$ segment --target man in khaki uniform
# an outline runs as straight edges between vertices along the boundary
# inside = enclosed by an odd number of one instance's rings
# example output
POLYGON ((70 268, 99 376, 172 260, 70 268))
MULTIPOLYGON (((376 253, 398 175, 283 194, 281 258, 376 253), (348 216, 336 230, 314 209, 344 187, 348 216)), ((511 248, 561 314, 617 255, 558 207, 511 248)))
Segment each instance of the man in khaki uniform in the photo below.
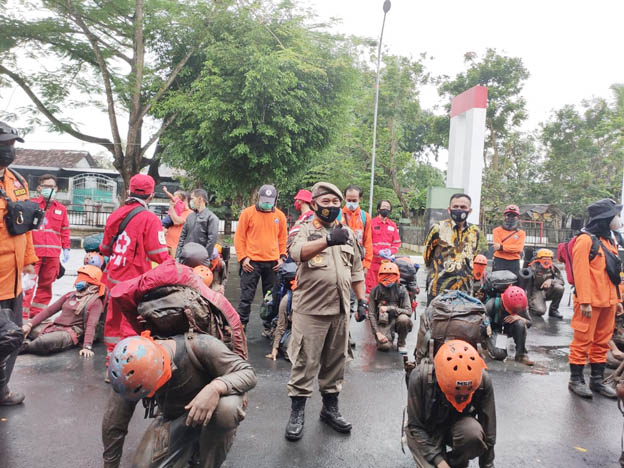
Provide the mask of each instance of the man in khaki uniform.
POLYGON ((352 426, 341 415, 338 408, 338 397, 344 378, 344 370, 348 349, 350 302, 350 289, 354 290, 362 314, 366 309, 364 277, 359 246, 354 232, 336 221, 343 199, 341 191, 331 183, 319 182, 312 189, 313 198, 311 205, 315 213, 313 218, 303 223, 292 243, 289 252, 298 265, 293 301, 292 335, 288 351, 292 366, 288 389, 292 402, 292 409, 285 436, 289 440, 298 440, 302 437, 306 399, 312 395, 314 376, 318 375, 319 388, 323 398, 323 407, 320 414, 321 419, 339 432, 350 432, 352 426))

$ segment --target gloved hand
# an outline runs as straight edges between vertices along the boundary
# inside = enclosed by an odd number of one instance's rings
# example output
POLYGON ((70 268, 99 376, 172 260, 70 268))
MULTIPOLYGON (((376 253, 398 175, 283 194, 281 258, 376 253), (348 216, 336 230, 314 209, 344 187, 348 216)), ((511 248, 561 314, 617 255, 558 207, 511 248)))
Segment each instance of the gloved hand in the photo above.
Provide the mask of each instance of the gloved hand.
POLYGON ((66 249, 68 248, 62 250, 62 263, 66 263, 69 261, 70 257, 70 249, 66 249))
POLYGON ((382 249, 381 251, 380 249, 379 256, 382 258, 390 260, 392 257, 392 253, 390 249, 382 249))
POLYGON ((366 319, 368 311, 368 301, 365 299, 361 299, 363 300, 358 300, 358 306, 355 318, 357 322, 361 322, 366 319))
POLYGON ((344 229, 341 224, 327 233, 326 237, 327 245, 330 246, 338 245, 342 245, 346 244, 349 238, 348 230, 344 229))

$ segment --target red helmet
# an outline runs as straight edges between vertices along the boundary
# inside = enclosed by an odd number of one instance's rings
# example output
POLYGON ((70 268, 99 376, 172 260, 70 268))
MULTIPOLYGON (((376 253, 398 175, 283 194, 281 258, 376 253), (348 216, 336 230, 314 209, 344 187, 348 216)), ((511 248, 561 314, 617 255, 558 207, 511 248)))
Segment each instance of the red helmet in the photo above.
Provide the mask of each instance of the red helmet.
POLYGON ((298 200, 308 203, 312 202, 312 193, 308 190, 302 189, 300 189, 293 199, 298 200))
POLYGON ((452 340, 443 344, 434 357, 434 368, 437 381, 447 400, 460 412, 469 404, 474 393, 478 388, 482 379, 482 371, 488 367, 474 347, 465 341, 459 340, 452 340))
POLYGON ((168 381, 171 376, 171 365, 169 353, 151 338, 150 332, 146 331, 139 336, 134 336, 121 340, 112 351, 109 367, 109 374, 113 389, 124 398, 131 401, 137 401, 145 397, 152 397, 158 389, 168 381))
POLYGON ((515 315, 521 313, 527 309, 528 305, 528 301, 526 293, 523 289, 517 286, 509 285, 505 291, 502 296, 502 302, 504 307, 509 314, 515 315))
POLYGON ((516 205, 509 205, 505 208, 504 213, 504 214, 511 213, 513 213, 517 215, 518 216, 520 216, 520 210, 518 206, 516 205))

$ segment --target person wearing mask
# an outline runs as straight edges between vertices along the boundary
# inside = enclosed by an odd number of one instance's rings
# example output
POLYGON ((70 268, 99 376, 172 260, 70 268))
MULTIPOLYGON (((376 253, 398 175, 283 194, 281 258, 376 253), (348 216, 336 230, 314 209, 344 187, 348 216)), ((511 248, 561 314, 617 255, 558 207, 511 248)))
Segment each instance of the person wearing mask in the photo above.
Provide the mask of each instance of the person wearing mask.
POLYGON ((207 252, 212 253, 218 238, 219 224, 219 219, 211 210, 207 208, 208 199, 208 195, 206 191, 202 189, 195 189, 191 192, 189 208, 194 211, 188 215, 179 238, 175 257, 179 259, 181 255, 182 249, 186 243, 198 243, 206 248, 207 252))
POLYGON ((299 229, 302 223, 312 218, 314 214, 310 207, 310 204, 312 200, 312 193, 308 190, 303 189, 299 190, 294 199, 294 207, 300 214, 298 218, 289 231, 287 241, 287 248, 289 248, 299 229))
POLYGON ((169 248, 170 255, 175 256, 180 237, 186 220, 192 211, 188 206, 189 193, 180 190, 171 195, 164 186, 165 193, 170 197, 170 205, 168 212, 169 223, 165 223, 163 219, 163 226, 167 228, 165 237, 169 248))
POLYGON ((27 291, 24 296, 23 315, 25 319, 33 317, 47 307, 52 297, 52 285, 59 275, 61 256, 63 263, 68 263, 70 256, 70 231, 67 210, 63 204, 54 199, 57 188, 56 177, 51 174, 45 174, 40 177, 37 189, 40 195, 32 200, 39 205, 40 209, 45 211, 45 216, 39 228, 32 232, 33 242, 36 254, 39 260, 35 265, 35 272, 37 276, 37 286, 27 291))
POLYGON ((392 349, 396 332, 397 337, 397 348, 400 354, 407 355, 406 338, 413 326, 411 319, 412 310, 409 294, 406 288, 400 284, 400 274, 398 266, 391 262, 383 262, 379 270, 379 284, 372 289, 369 298, 369 310, 368 317, 373 335, 376 341, 378 351, 388 351, 392 349))
POLYGON ((377 205, 378 216, 371 220, 371 233, 373 257, 369 268, 366 274, 366 290, 367 294, 376 286, 378 279, 378 273, 382 260, 391 259, 398 251, 401 246, 401 241, 399 231, 397 226, 393 221, 389 219, 392 209, 391 203, 387 200, 380 200, 377 205))
POLYGON ((362 259, 362 264, 365 276, 370 267, 373 259, 373 248, 371 218, 360 206, 363 192, 361 188, 355 185, 351 185, 346 188, 344 193, 345 199, 345 204, 341 212, 340 221, 345 225, 351 228, 356 235, 363 252, 362 259))
POLYGON ((411 373, 409 378, 406 434, 407 443, 418 468, 435 468, 468 467, 470 459, 479 458, 479 468, 494 468, 496 433, 496 408, 492 379, 486 371, 487 366, 475 348, 468 343, 460 340, 451 340, 443 344, 435 355, 433 363, 423 360, 411 373))
POLYGON ((158 414, 146 431, 136 450, 132 466, 141 467, 165 466, 154 462, 169 460, 166 466, 194 466, 205 468, 220 468, 224 462, 235 438, 237 428, 245 418, 248 401, 247 393, 254 388, 257 382, 255 371, 247 361, 232 351, 216 337, 206 334, 182 335, 154 340, 147 331, 138 336, 126 338, 115 347, 111 364, 111 392, 105 407, 102 425, 103 456, 104 468, 116 468, 120 466, 125 438, 138 401, 146 397, 153 397, 158 406, 158 414))
POLYGON ((92 346, 100 316, 104 310, 105 286, 101 283, 102 271, 94 265, 83 265, 78 269, 78 273, 73 290, 67 293, 23 325, 25 340, 20 352, 44 355, 60 352, 82 343, 82 347, 78 354, 82 357, 91 358, 94 354, 92 346), (61 313, 51 322, 43 322, 59 312, 61 313))
POLYGON ((533 274, 529 288, 529 310, 531 315, 543 316, 546 312, 547 306, 545 301, 552 301, 548 310, 548 316, 558 319, 563 318, 558 309, 564 293, 564 280, 561 272, 553 263, 553 252, 548 249, 539 249, 534 260, 529 263, 529 268, 533 274))
MULTIPOLYGON (((9 168, 16 156, 15 141, 24 142, 16 130, 4 122, 0 122, 0 309, 9 309, 9 319, 20 328, 22 327, 22 306, 23 302, 21 281, 22 273, 35 274, 34 264, 38 261, 33 244, 31 231, 17 235, 13 235, 8 231, 6 218, 8 201, 24 201, 29 199, 28 185, 24 178, 17 172, 9 168)), ((25 398, 23 394, 10 391, 8 385, 19 350, 18 348, 14 352, 0 360, 0 406, 16 405, 22 403, 25 398)))
POLYGON ((467 222, 468 215, 472 212, 471 199, 467 194, 459 193, 451 195, 448 211, 450 218, 434 224, 427 235, 425 242, 424 261, 428 269, 427 284, 428 303, 445 290, 462 290, 468 294, 472 293, 473 269, 473 260, 479 254, 484 253, 487 249, 486 239, 477 226, 467 222))
POLYGON ((506 270, 510 271, 519 277, 520 267, 520 260, 523 253, 526 235, 525 231, 518 228, 519 222, 520 211, 517 205, 510 205, 505 208, 503 224, 497 227, 493 230, 493 260, 492 271, 506 270))
POLYGON ((571 373, 569 389, 579 397, 592 398, 592 391, 610 398, 616 399, 615 390, 604 383, 604 373, 610 341, 614 330, 616 311, 622 309, 619 292, 621 265, 612 232, 622 228, 620 214, 623 206, 610 199, 603 199, 594 203, 587 208, 589 219, 585 227, 576 239, 572 249, 572 262, 575 288, 574 301, 574 312, 571 325, 574 332, 570 348, 569 361, 571 373), (590 364, 591 372, 589 390, 585 384, 583 372, 587 360, 590 364), (590 261, 590 252, 595 243, 599 252, 590 261))
POLYGON ((258 201, 256 205, 248 207, 241 212, 234 238, 234 242, 237 258, 240 265, 240 278, 241 298, 237 309, 244 327, 249 322, 251 306, 256 292, 258 282, 262 279, 262 297, 266 296, 267 292, 273 289, 277 281, 276 272, 287 257, 286 245, 287 241, 287 226, 285 214, 276 207, 277 191, 273 185, 263 185, 258 192, 258 201))
MULTIPOLYGON (((138 277, 152 268, 152 261, 159 264, 170 258, 162 225, 159 217, 148 209, 148 205, 154 195, 155 181, 150 175, 136 174, 130 180, 128 197, 123 205, 112 213, 107 220, 99 251, 102 255, 110 257, 105 269, 102 281, 109 291, 120 282, 138 277)), ((137 335, 122 313, 112 302, 108 304, 105 324, 104 337, 107 349, 107 362, 114 347, 122 338, 137 335)))
POLYGON ((285 438, 294 442, 303 436, 305 404, 308 398, 312 395, 314 379, 317 374, 323 405, 320 415, 321 420, 338 432, 349 433, 352 426, 341 414, 338 407, 338 399, 344 379, 344 371, 349 349, 350 290, 353 289, 358 300, 358 313, 365 314, 367 307, 365 296, 364 278, 360 252, 355 233, 337 221, 343 199, 341 191, 332 183, 320 182, 312 187, 313 200, 311 204, 316 216, 303 224, 289 250, 290 255, 298 265, 295 288, 292 299, 292 323, 290 343, 288 350, 289 359, 292 364, 287 393, 291 399, 291 414, 285 430, 285 438))

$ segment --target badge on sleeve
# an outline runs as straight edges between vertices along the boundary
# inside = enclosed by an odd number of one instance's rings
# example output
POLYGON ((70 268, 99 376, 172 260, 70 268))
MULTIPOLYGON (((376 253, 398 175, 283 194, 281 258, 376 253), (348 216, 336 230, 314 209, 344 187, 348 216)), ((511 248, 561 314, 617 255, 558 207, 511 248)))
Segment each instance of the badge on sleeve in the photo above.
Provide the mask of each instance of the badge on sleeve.
POLYGON ((160 244, 164 245, 168 244, 166 242, 165 235, 164 231, 159 231, 158 234, 158 239, 160 243, 160 244))
POLYGON ((394 231, 395 231, 395 228, 393 226, 389 226, 388 225, 387 230, 391 232, 394 231))

